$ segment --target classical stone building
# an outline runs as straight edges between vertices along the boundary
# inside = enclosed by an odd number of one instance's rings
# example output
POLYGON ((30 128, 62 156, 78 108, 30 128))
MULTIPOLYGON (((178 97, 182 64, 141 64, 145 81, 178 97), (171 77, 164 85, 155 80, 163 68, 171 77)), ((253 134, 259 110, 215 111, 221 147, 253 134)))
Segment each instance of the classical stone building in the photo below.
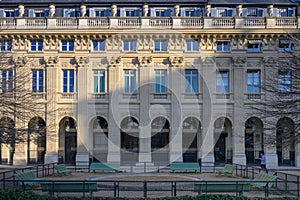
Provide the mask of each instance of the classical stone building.
MULTIPOLYGON (((281 52, 297 50, 298 46, 287 39, 287 33, 298 34, 299 20, 297 14, 299 1, 285 0, 245 1, 241 0, 221 1, 216 0, 156 1, 121 0, 117 1, 75 0, 71 1, 1 0, 0 5, 0 31, 1 52, 9 53, 35 61, 25 67, 31 70, 30 82, 33 96, 47 103, 45 107, 27 121, 29 129, 28 141, 16 144, 13 152, 10 144, 1 144, 1 163, 26 164, 59 162, 84 164, 90 161, 119 162, 123 165, 147 162, 154 164, 168 164, 173 161, 188 162, 201 162, 206 165, 222 163, 255 164, 259 163, 259 152, 265 150, 268 166, 289 165, 300 166, 300 144, 293 142, 293 131, 292 127, 277 129, 293 122, 288 116, 275 119, 279 122, 266 128, 266 123, 251 107, 267 96, 262 89, 267 66, 271 66, 281 52), (282 131, 289 132, 291 137, 284 149, 282 144, 268 146, 264 141, 266 137, 280 137, 282 131), (31 142, 31 133, 42 127, 47 132, 35 143, 31 142)), ((19 121, 1 111, 0 116, 3 135, 6 122, 18 127, 19 121)), ((9 70, 2 70, 1 81, 10 79, 9 70)))

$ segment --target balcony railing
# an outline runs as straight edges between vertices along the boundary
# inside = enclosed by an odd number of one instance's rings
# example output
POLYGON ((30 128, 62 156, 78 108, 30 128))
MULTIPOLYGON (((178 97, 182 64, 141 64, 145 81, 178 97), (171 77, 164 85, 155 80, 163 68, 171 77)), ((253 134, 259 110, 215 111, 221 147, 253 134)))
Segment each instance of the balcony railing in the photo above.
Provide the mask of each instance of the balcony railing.
POLYGON ((79 18, 61 18, 0 18, 0 29, 32 29, 30 30, 38 29, 91 29, 95 28, 100 29, 111 29, 130 28, 134 29, 136 28, 147 29, 166 28, 187 29, 191 28, 206 29, 220 28, 233 29, 241 29, 262 28, 266 29, 271 28, 276 28, 280 29, 285 28, 298 28, 300 23, 299 19, 295 17, 281 17, 273 18, 269 17, 265 18, 259 17, 260 18, 249 17, 232 17, 214 18, 204 17, 206 18, 198 17, 178 17, 174 18, 162 17, 127 17, 129 18, 121 17, 79 18))

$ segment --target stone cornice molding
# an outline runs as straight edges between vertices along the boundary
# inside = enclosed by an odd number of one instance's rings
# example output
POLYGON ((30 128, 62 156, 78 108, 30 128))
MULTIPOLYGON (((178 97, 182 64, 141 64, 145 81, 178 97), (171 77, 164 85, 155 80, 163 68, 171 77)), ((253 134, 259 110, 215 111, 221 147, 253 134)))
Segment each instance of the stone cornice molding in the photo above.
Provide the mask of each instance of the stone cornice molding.
POLYGON ((247 61, 247 57, 241 56, 236 56, 232 57, 232 60, 235 67, 243 67, 247 61))
POLYGON ((89 57, 79 56, 75 56, 74 59, 75 63, 79 66, 83 66, 89 63, 89 57))
POLYGON ((152 63, 153 59, 153 57, 151 56, 148 57, 144 56, 140 56, 136 58, 138 59, 137 60, 139 65, 143 65, 144 67, 144 65, 152 63))
POLYGON ((112 67, 116 67, 120 65, 122 61, 121 58, 122 57, 117 57, 111 56, 113 57, 106 57, 107 64, 112 67))
POLYGON ((47 67, 48 66, 54 67, 59 61, 59 56, 44 56, 44 61, 47 67))
POLYGON ((169 56, 171 57, 168 58, 171 66, 174 67, 180 67, 184 65, 184 57, 169 56))

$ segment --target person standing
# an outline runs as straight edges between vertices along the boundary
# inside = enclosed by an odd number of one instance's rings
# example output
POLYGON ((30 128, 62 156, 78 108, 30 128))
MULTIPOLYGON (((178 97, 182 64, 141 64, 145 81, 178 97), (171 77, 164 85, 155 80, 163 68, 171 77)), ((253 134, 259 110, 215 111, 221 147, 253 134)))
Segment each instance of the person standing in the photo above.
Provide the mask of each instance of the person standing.
POLYGON ((261 169, 264 170, 267 174, 268 172, 268 171, 266 167, 266 158, 264 152, 262 152, 264 151, 260 152, 261 165, 261 169))

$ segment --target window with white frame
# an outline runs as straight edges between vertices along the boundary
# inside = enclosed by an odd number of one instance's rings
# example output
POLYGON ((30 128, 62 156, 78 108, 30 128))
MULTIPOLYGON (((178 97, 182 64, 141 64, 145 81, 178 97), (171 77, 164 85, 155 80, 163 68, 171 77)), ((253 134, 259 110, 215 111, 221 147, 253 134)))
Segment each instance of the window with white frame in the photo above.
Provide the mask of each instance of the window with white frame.
POLYGON ((132 93, 136 92, 136 70, 124 70, 124 92, 127 93, 132 93))
POLYGON ((262 17, 263 15, 263 9, 261 8, 245 8, 247 12, 246 11, 246 16, 249 17, 262 17))
POLYGON ((260 70, 248 70, 247 73, 247 93, 260 93, 260 70))
POLYGON ((74 41, 63 40, 62 42, 61 40, 62 47, 61 45, 61 50, 64 51, 74 51, 74 41))
POLYGON ((12 49, 12 42, 10 41, 1 41, 0 44, 1 45, 0 50, 3 51, 11 51, 12 49))
POLYGON ((293 45, 292 41, 288 40, 280 40, 279 43, 279 51, 283 51, 290 52, 292 49, 293 45))
POLYGON ((65 17, 76 17, 80 16, 80 12, 79 8, 66 8, 63 10, 64 16, 65 17))
POLYGON ((157 70, 153 71, 155 72, 154 89, 154 92, 157 93, 166 93, 167 91, 167 70, 157 70))
POLYGON ((166 17, 167 15, 166 16, 167 11, 164 9, 156 9, 155 12, 155 16, 158 17, 166 17))
POLYGON ((7 9, 9 10, 4 10, 5 16, 6 17, 16 17, 18 13, 18 11, 16 10, 11 9, 13 10, 11 10, 7 9))
POLYGON ((67 93, 74 92, 74 78, 75 80, 74 74, 74 70, 62 70, 62 77, 63 79, 62 84, 63 82, 62 92, 67 93))
POLYGON ((105 17, 105 10, 102 10, 99 9, 95 10, 95 17, 105 17))
POLYGON ((92 43, 93 47, 93 51, 105 51, 105 40, 93 40, 92 43))
POLYGON ((2 69, 0 76, 1 74, 1 89, 0 87, 1 92, 12 92, 13 88, 13 70, 11 69, 4 69, 3 71, 2 69))
POLYGON ((95 93, 104 93, 105 91, 105 70, 94 70, 93 73, 93 84, 94 82, 93 91, 95 93))
POLYGON ((44 70, 42 70, 38 69, 40 70, 32 70, 32 92, 44 92, 44 70))
POLYGON ((232 13, 233 13, 231 8, 212 8, 211 11, 211 16, 214 17, 232 17, 232 13))
POLYGON ((126 40, 124 41, 123 42, 123 51, 136 51, 136 40, 126 40))
POLYGON ((167 51, 168 44, 167 40, 158 40, 154 41, 154 51, 167 51))
POLYGON ((261 50, 261 48, 262 42, 258 40, 250 40, 248 43, 248 52, 260 52, 261 50))
POLYGON ((216 77, 216 92, 219 93, 229 93, 229 71, 227 70, 220 70, 222 71, 218 71, 216 77))
POLYGON ((29 9, 28 12, 28 17, 39 17, 41 18, 49 16, 49 9, 29 9))
POLYGON ((278 73, 278 89, 280 93, 288 93, 292 92, 292 82, 291 71, 287 70, 279 70, 278 73))
POLYGON ((43 47, 43 42, 38 40, 35 40, 30 42, 31 45, 30 50, 33 51, 42 51, 43 47))
POLYGON ((197 40, 187 40, 186 43, 186 51, 190 52, 195 51, 199 51, 199 41, 197 40))
POLYGON ((198 88, 198 70, 196 69, 185 69, 185 92, 188 93, 197 93, 199 91, 198 88))
POLYGON ((230 42, 228 41, 218 41, 217 40, 216 51, 222 52, 226 52, 230 51, 230 42))
POLYGON ((279 17, 293 17, 294 15, 294 9, 292 8, 278 8, 278 13, 279 17))

